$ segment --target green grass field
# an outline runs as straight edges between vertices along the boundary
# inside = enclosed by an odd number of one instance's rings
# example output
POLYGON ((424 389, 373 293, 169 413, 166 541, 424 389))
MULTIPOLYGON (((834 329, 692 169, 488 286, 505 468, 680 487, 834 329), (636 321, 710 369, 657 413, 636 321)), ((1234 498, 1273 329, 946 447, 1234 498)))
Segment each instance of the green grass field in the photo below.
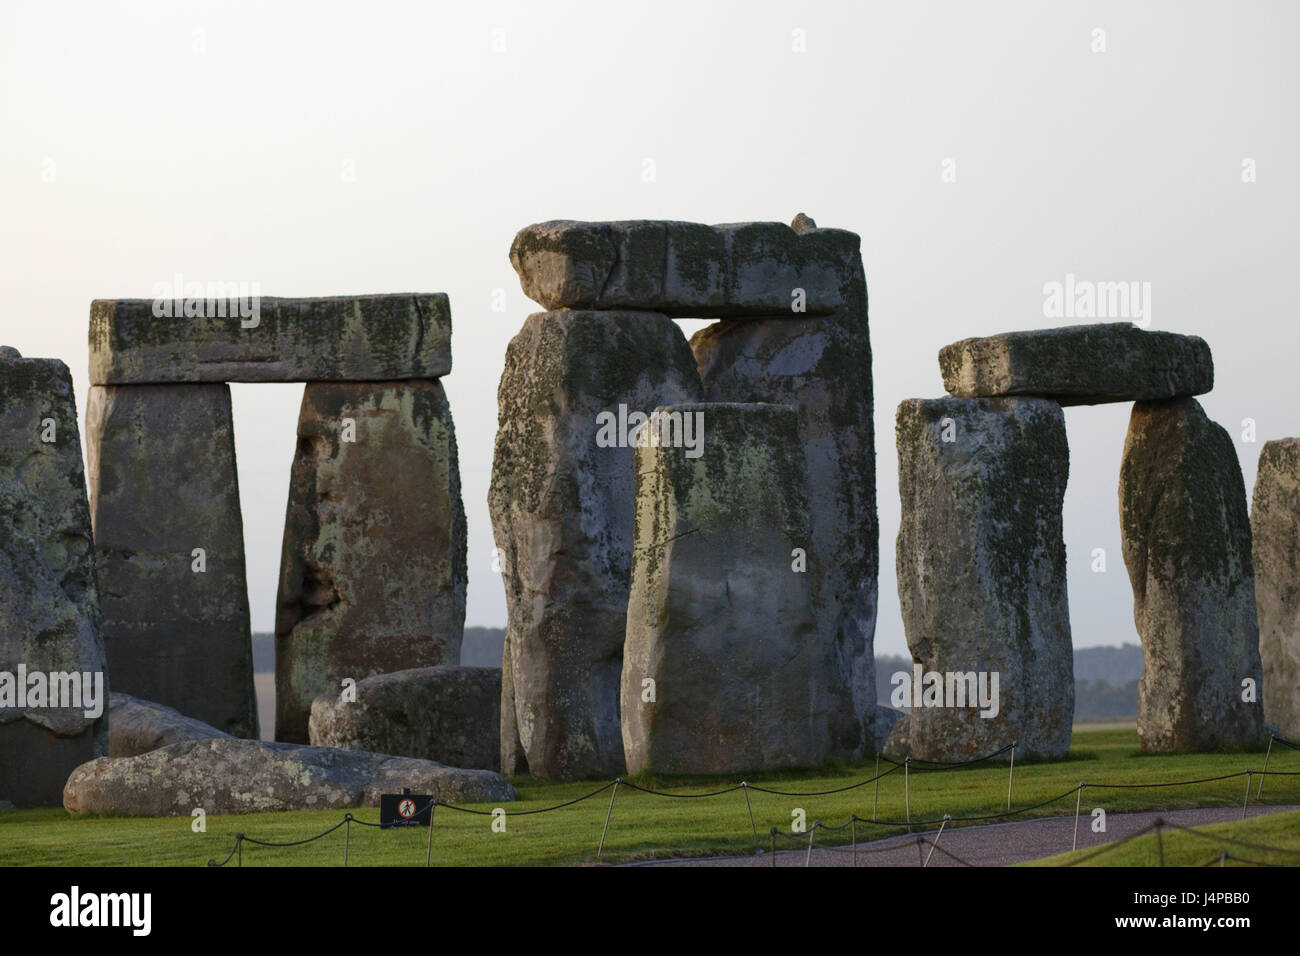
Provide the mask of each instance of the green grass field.
POLYGON ((1067 864, 1083 866, 1159 866, 1195 866, 1216 865, 1232 866, 1271 865, 1300 866, 1300 810, 1251 819, 1198 827, 1194 833, 1165 828, 1158 839, 1154 833, 1133 838, 1101 853, 1095 848, 1066 853, 1025 864, 1029 866, 1057 866, 1067 864), (1260 849, 1265 847, 1294 850, 1291 854, 1260 849), (1228 840, 1241 842, 1229 843, 1196 834, 1210 834, 1228 840))
MULTIPOLYGON (((204 865, 209 858, 225 859, 238 832, 263 840, 287 842, 307 838, 342 820, 343 810, 256 814, 207 818, 205 833, 193 833, 189 818, 70 817, 60 809, 0 812, 0 865, 204 865)), ((553 812, 508 817, 504 834, 491 831, 491 818, 438 809, 433 834, 433 862, 437 865, 562 865, 594 862, 609 802, 609 790, 591 799, 553 812)), ((701 799, 670 799, 619 788, 601 863, 675 856, 750 853, 755 842, 743 791, 701 799)), ((1012 807, 1028 807, 1071 790, 1081 782, 1127 784, 1178 781, 1260 769, 1264 754, 1141 756, 1135 730, 1127 729, 1076 732, 1068 757, 1049 763, 1016 762, 1012 807)), ((1009 768, 1005 763, 910 775, 911 820, 999 813, 1005 809, 1009 768)), ((856 813, 859 841, 901 834, 901 826, 871 825, 874 783, 834 795, 792 797, 749 792, 760 844, 768 849, 773 825, 789 833, 795 808, 805 810, 807 822, 840 823, 856 813)), ((1086 805, 1121 811, 1242 805, 1244 777, 1174 788, 1086 791, 1086 805)), ((353 824, 348 839, 349 865, 424 865, 427 830, 383 831, 353 824)), ((340 829, 316 842, 290 849, 243 845, 243 865, 343 865, 345 831, 340 829)), ((748 782, 784 790, 811 791, 832 789, 872 777, 875 762, 812 771, 753 775, 748 782)), ((504 807, 511 813, 564 803, 602 786, 606 781, 549 783, 523 778, 514 780, 520 800, 504 807)), ((880 779, 878 815, 881 820, 903 820, 906 812, 902 771, 880 779)), ((735 779, 635 779, 638 784, 698 795, 740 782, 735 779)), ((1300 804, 1300 776, 1269 776, 1260 803, 1300 804)), ((1074 813, 1072 794, 1013 820, 1074 813)), ((1274 749, 1269 770, 1300 771, 1300 753, 1274 749)), ((1141 845, 1102 856, 1098 863, 1132 863, 1141 845)), ((816 833, 817 844, 848 843, 849 829, 816 833)), ((378 822, 378 809, 353 810, 357 819, 378 822)), ((1208 860, 1214 849, 1207 843, 1197 851, 1208 860)), ((1278 842, 1270 830, 1264 843, 1278 842)), ((779 849, 797 845, 785 839, 779 849)))

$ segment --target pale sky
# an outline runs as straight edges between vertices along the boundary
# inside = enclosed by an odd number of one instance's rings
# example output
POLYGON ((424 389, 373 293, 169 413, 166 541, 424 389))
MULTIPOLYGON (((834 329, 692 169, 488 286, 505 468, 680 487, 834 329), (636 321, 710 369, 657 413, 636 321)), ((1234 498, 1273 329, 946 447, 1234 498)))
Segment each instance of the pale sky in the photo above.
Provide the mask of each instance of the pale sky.
MULTIPOLYGON (((860 234, 871 302, 882 558, 877 653, 905 651, 892 563, 899 511, 892 417, 901 399, 943 395, 936 357, 941 345, 968 336, 1067 323, 1043 317, 1043 284, 1065 279, 1151 282, 1151 328, 1201 334, 1214 350, 1217 388, 1201 401, 1235 438, 1249 493, 1264 440, 1300 434, 1295 367, 1300 329, 1289 288, 1300 253, 1300 60, 1294 54, 1300 7, 1289 3, 700 3, 224 3, 3 3, 0 12, 0 343, 70 365, 84 422, 89 300, 143 296, 179 271, 189 280, 258 282, 264 296, 446 291, 453 311, 453 373, 444 380, 455 416, 469 532, 468 625, 504 625, 504 591, 492 568, 487 506, 498 383, 507 343, 532 311, 506 256, 515 231, 537 220, 659 218, 712 222, 791 219, 797 212, 860 234), (1245 417, 1256 420, 1257 441, 1240 441, 1245 417), (1243 183, 1243 161, 1253 159, 1256 181, 1243 183), (491 309, 500 288, 507 311, 491 309)), ((1129 406, 1115 405, 1066 410, 1072 461, 1064 513, 1075 646, 1136 641, 1118 531, 1117 477, 1129 406), (1107 549, 1106 573, 1089 570, 1095 547, 1107 549)), ((237 446, 254 630, 271 629, 300 385, 235 385, 237 446)))

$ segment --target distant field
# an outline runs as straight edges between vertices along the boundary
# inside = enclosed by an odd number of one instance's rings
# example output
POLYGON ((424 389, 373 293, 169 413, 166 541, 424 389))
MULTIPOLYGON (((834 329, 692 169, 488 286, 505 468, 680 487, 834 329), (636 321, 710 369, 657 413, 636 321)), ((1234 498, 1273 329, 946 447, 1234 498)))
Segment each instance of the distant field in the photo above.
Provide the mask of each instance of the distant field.
MULTIPOLYGON (((190 819, 71 818, 60 809, 0 812, 0 865, 200 865, 225 858, 238 832, 269 841, 303 840, 342 820, 344 810, 208 817, 206 833, 192 833, 190 819)), ((439 808, 434 822, 433 859, 437 865, 562 865, 594 862, 611 794, 608 790, 589 800, 551 812, 507 818, 506 833, 493 833, 490 818, 439 808)), ((616 796, 602 863, 685 855, 752 853, 756 844, 743 791, 700 799, 674 799, 635 792, 623 786, 616 796)), ((1064 795, 1082 781, 1132 784, 1188 780, 1261 768, 1263 753, 1174 756, 1142 756, 1132 729, 1077 732, 1067 759, 1050 763, 1016 763, 1013 806, 1025 807, 1064 795)), ((998 813, 1005 808, 1009 768, 1004 764, 910 775, 910 814, 913 821, 998 813)), ((795 809, 803 810, 807 820, 838 824, 857 814, 859 841, 898 834, 904 827, 871 824, 874 785, 869 783, 844 793, 795 797, 749 792, 760 846, 768 847, 771 826, 789 834, 795 809)), ((1087 791, 1087 805, 1114 811, 1241 805, 1245 786, 1243 777, 1183 787, 1087 791)), ((427 831, 386 831, 353 825, 348 842, 350 865, 424 865, 427 831)), ((343 828, 316 842, 295 848, 243 847, 244 865, 342 865, 344 848, 343 828)), ((782 790, 817 791, 840 788, 873 776, 874 762, 807 772, 753 774, 749 783, 782 790)), ((511 814, 571 801, 605 784, 603 780, 554 784, 517 778, 520 801, 504 806, 511 814)), ((879 780, 879 819, 902 820, 907 816, 902 771, 879 780)), ((736 779, 634 780, 678 793, 701 794, 740 782, 736 779)), ((1260 803, 1300 804, 1300 777, 1268 777, 1260 803)), ((1022 819, 1074 812, 1074 794, 1016 817, 1022 819)), ((1300 753, 1274 751, 1269 770, 1300 771, 1300 753)), ((817 833, 818 845, 849 841, 847 830, 817 833)), ((378 821, 378 809, 352 811, 359 820, 378 821)))

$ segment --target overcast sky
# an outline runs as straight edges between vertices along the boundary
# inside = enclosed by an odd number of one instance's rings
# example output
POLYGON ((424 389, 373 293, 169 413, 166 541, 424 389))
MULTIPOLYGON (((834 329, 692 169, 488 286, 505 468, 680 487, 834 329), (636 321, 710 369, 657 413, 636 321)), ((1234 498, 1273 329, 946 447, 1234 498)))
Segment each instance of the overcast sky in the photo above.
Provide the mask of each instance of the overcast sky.
MULTIPOLYGON (((899 511, 892 416, 900 399, 943 394, 936 356, 942 344, 972 335, 1073 323, 1044 315, 1044 284, 1063 280, 1150 282, 1150 328, 1200 334, 1213 347, 1217 387, 1202 403, 1234 436, 1249 492, 1264 440, 1300 434, 1295 369, 1300 326, 1290 288, 1300 256, 1300 61, 1294 53, 1300 5, 1284 3, 638 3, 4 3, 0 9, 0 343, 70 365, 84 422, 90 299, 145 296, 177 272, 192 280, 258 282, 265 296, 447 291, 452 302, 454 371, 445 381, 456 422, 469 535, 468 624, 505 624, 486 501, 496 420, 495 393, 508 341, 536 306, 523 295, 506 253, 519 227, 546 219, 790 220, 797 212, 860 234, 869 289, 875 384, 882 569, 878 653, 905 651, 892 563, 899 511), (1256 442, 1241 441, 1243 418, 1256 420, 1256 442)), ((1075 646, 1136 641, 1118 531, 1117 478, 1129 407, 1116 405, 1066 410, 1072 463, 1064 513, 1075 646), (1090 570, 1097 547, 1108 553, 1105 573, 1090 570)), ((300 385, 234 385, 235 421, 254 630, 271 629, 300 385)))

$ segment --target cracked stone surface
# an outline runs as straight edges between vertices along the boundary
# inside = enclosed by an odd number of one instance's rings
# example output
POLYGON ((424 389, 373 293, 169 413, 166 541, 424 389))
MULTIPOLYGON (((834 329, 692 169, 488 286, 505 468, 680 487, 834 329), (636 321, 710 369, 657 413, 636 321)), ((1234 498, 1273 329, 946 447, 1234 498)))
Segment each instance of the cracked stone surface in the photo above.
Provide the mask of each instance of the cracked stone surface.
POLYGON ((90 387, 86 417, 91 512, 103 612, 103 633, 114 689, 167 706, 238 737, 258 736, 244 545, 229 387, 224 384, 90 387))
POLYGON ((294 810, 377 807, 382 793, 400 793, 404 787, 454 803, 491 803, 515 800, 515 790, 494 771, 452 768, 432 761, 359 751, 221 738, 177 743, 133 757, 95 759, 74 769, 63 790, 63 806, 71 814, 108 813, 148 817, 189 816, 196 807, 211 815, 294 810))
POLYGON ((461 494, 457 448, 450 408, 439 381, 311 383, 304 389, 286 518, 276 621, 276 737, 283 741, 307 742, 312 702, 322 694, 339 694, 344 677, 358 682, 375 674, 458 663, 463 633, 466 585, 466 526, 461 494))
POLYGON ((666 403, 698 400, 700 388, 694 358, 680 328, 665 315, 645 312, 555 311, 531 315, 509 346, 498 393, 499 414, 489 504, 507 601, 508 623, 503 665, 501 750, 504 773, 559 778, 617 774, 625 770, 618 699, 632 556, 635 478, 632 446, 601 443, 600 414, 618 415, 620 405, 643 415, 666 403))
POLYGON ((1143 645, 1144 669, 1139 680, 1137 726, 1143 752, 1200 751, 1253 748, 1264 743, 1262 708, 1259 702, 1261 667, 1251 535, 1243 481, 1233 440, 1223 428, 1209 419, 1196 399, 1135 403, 1121 463, 1119 498, 1123 554, 1134 593, 1134 619, 1143 645), (1243 681, 1249 679, 1255 687, 1254 703, 1243 700, 1243 681))
POLYGON ((370 751, 426 759, 457 767, 497 770, 500 766, 500 734, 501 668, 489 667, 445 666, 404 670, 370 677, 357 683, 354 700, 343 700, 341 695, 323 695, 314 700, 309 724, 311 745, 370 751))
POLYGON ((1069 458, 1063 410, 1055 401, 1027 398, 945 399, 902 401, 896 419, 901 516, 896 555, 899 598, 907 642, 915 666, 943 675, 943 696, 922 699, 889 737, 887 749, 927 760, 954 761, 978 758, 1017 742, 1016 756, 1062 757, 1069 747, 1074 707, 1074 683, 1062 516, 1069 458), (954 685, 948 697, 948 674, 987 674, 986 690, 998 674, 997 713, 970 705, 969 684, 954 685))
POLYGON ((938 357, 946 391, 958 397, 1037 396, 1053 398, 1064 406, 1163 399, 1201 394, 1212 390, 1214 377, 1210 348, 1200 337, 1160 331, 1144 331, 1130 323, 1121 322, 1016 332, 963 340, 944 347, 938 357))
POLYGON ((108 756, 113 758, 139 755, 179 742, 220 738, 235 738, 206 723, 184 715, 172 708, 125 694, 114 692, 110 698, 110 723, 108 756))
POLYGON ((790 766, 816 766, 827 758, 829 741, 823 684, 835 680, 819 642, 808 573, 795 570, 792 553, 808 540, 810 524, 797 412, 791 406, 771 404, 689 403, 666 407, 664 412, 703 416, 704 444, 699 458, 688 457, 682 447, 637 447, 635 544, 621 688, 623 740, 629 773, 716 774, 790 766))
MULTIPOLYGON (((72 381, 65 363, 52 359, 25 359, 13 348, 0 349, 0 530, 0 671, 17 677, 21 665, 29 673, 104 673, 105 667, 91 530, 72 381)), ((105 713, 87 718, 84 706, 50 707, 48 701, 19 703, 16 697, 10 705, 0 706, 0 798, 18 806, 57 805, 66 775, 78 764, 107 750, 107 700, 100 701, 105 713)))
POLYGON ((451 316, 447 295, 438 293, 304 298, 260 297, 258 316, 246 318, 234 313, 223 299, 204 304, 199 315, 156 316, 153 299, 94 300, 90 312, 90 380, 93 385, 122 384, 335 381, 365 381, 436 378, 451 372, 451 316), (226 315, 216 315, 219 301, 226 315))
POLYGON ((516 235, 509 254, 526 294, 549 309, 644 309, 681 317, 770 316, 800 317, 834 312, 844 307, 861 267, 858 235, 843 230, 809 228, 806 216, 799 232, 779 222, 754 222, 711 226, 686 222, 641 220, 612 222, 549 221, 526 227, 516 235))
POLYGON ((1263 701, 1265 718, 1289 739, 1300 740, 1300 437, 1267 442, 1261 451, 1250 513, 1260 642, 1259 649, 1263 673, 1263 701))

